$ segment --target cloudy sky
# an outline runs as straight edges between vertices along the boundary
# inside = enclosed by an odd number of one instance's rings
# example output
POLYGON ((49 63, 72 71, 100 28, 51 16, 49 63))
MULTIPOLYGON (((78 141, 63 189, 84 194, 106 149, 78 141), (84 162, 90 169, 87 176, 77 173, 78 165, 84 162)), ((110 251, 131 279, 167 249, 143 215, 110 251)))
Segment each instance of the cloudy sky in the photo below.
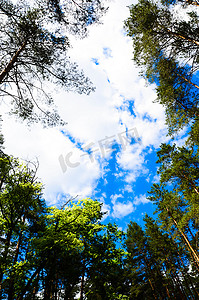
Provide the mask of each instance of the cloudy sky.
POLYGON ((69 51, 71 59, 77 62, 96 87, 96 91, 88 96, 70 93, 51 87, 60 115, 68 124, 62 128, 52 128, 44 129, 39 125, 35 125, 28 128, 25 124, 16 121, 15 117, 4 117, 3 130, 6 152, 23 159, 38 159, 40 164, 38 175, 45 187, 44 195, 48 204, 60 206, 67 198, 76 196, 80 199, 86 197, 100 200, 104 204, 102 208, 108 212, 106 220, 115 222, 124 229, 130 220, 136 220, 140 222, 144 212, 151 214, 153 210, 152 204, 147 201, 146 197, 152 183, 157 182, 158 178, 156 174, 157 166, 155 165, 156 157, 155 153, 161 143, 168 140, 166 128, 164 122, 164 111, 162 106, 153 102, 156 97, 153 86, 146 86, 146 82, 139 75, 140 70, 136 68, 132 60, 132 42, 125 34, 123 27, 123 22, 128 16, 128 6, 132 2, 128 0, 114 0, 109 3, 109 11, 103 19, 103 24, 90 28, 88 38, 81 40, 72 39, 73 48, 69 51))

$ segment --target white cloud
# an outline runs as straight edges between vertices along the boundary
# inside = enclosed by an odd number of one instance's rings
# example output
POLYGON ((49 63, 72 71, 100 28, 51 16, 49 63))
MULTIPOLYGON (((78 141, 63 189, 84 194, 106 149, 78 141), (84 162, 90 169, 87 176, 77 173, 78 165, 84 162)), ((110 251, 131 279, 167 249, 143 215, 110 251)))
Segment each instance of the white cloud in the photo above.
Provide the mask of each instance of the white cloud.
POLYGON ((111 202, 114 203, 115 203, 118 198, 123 198, 123 195, 121 194, 115 194, 111 196, 111 202))
MULTIPOLYGON (((69 138, 60 133, 59 128, 49 129, 43 129, 38 124, 27 129, 24 124, 16 123, 13 118, 4 118, 3 129, 6 151, 18 157, 33 159, 37 156, 40 162, 39 175, 45 185, 45 194, 49 203, 56 203, 58 194, 86 196, 90 196, 98 180, 103 174, 103 156, 98 142, 104 138, 113 136, 117 139, 118 134, 128 129, 137 128, 138 133, 142 140, 142 144, 127 145, 117 157, 117 164, 129 173, 126 182, 131 183, 142 174, 146 175, 148 171, 145 167, 145 155, 144 150, 148 147, 158 147, 161 141, 166 141, 166 132, 164 122, 164 109, 158 104, 152 103, 156 97, 153 86, 146 87, 143 79, 139 77, 139 70, 135 66, 132 60, 132 41, 123 34, 123 21, 128 17, 128 6, 132 0, 115 1, 110 2, 110 10, 104 18, 104 25, 92 26, 88 39, 80 40, 72 40, 73 48, 69 54, 73 60, 78 62, 80 66, 91 79, 97 87, 96 92, 89 96, 63 92, 55 90, 54 98, 62 118, 69 123, 63 128, 70 135, 79 141, 85 146, 92 142, 98 150, 95 154, 99 159, 91 162, 88 156, 80 157, 83 153, 69 138), (62 154, 64 159, 69 152, 72 152, 71 161, 81 163, 76 168, 69 168, 64 174, 58 159, 62 154), (126 104, 123 109, 119 109, 126 99, 132 102, 136 116, 132 116, 126 104), (98 58, 99 66, 92 62, 92 58, 98 58), (106 54, 104 48, 109 49, 106 54)), ((132 202, 121 203, 115 200, 113 211, 114 217, 122 217, 135 210, 132 202)), ((106 152, 106 163, 110 154, 106 152)), ((51 90, 55 88, 51 86, 51 90)))
POLYGON ((126 149, 119 154, 117 158, 117 161, 122 168, 127 171, 129 171, 125 178, 126 183, 131 183, 136 181, 136 180, 139 176, 144 175, 148 173, 148 169, 145 166, 145 156, 143 153, 143 148, 142 148, 139 143, 131 145, 127 145, 126 149))
POLYGON ((124 189, 124 191, 127 191, 128 193, 132 193, 133 191, 132 185, 126 185, 124 189))
POLYGON ((151 202, 151 201, 147 199, 145 193, 144 195, 140 195, 135 197, 133 203, 133 205, 137 206, 141 204, 145 204, 151 202))
POLYGON ((111 196, 112 210, 113 210, 111 214, 112 217, 121 219, 122 218, 132 213, 135 209, 132 202, 130 201, 122 202, 117 200, 119 199, 123 199, 124 196, 121 194, 115 194, 111 196))
POLYGON ((152 182, 153 183, 158 183, 160 180, 160 176, 161 175, 157 174, 153 177, 152 182))
POLYGON ((57 200, 56 196, 58 193, 75 196, 78 195, 83 198, 84 197, 91 194, 93 189, 95 186, 96 179, 100 177, 100 169, 97 161, 92 162, 86 157, 81 159, 82 151, 76 148, 70 140, 62 135, 57 129, 43 129, 38 125, 30 130, 21 124, 17 123, 12 119, 9 119, 9 122, 3 122, 3 130, 5 137, 6 152, 14 155, 17 157, 28 160, 33 160, 38 158, 39 162, 38 177, 40 177, 45 186, 45 195, 49 203, 54 204, 57 200), (66 156, 70 152, 74 153, 70 160, 73 162, 79 162, 78 166, 74 168, 67 167, 66 172, 63 172, 60 163, 58 159, 60 155, 66 156))
POLYGON ((112 204, 113 202, 113 211, 111 215, 112 215, 112 217, 121 219, 122 218, 130 214, 134 211, 135 211, 135 208, 132 202, 128 201, 126 203, 117 201, 113 201, 112 204))

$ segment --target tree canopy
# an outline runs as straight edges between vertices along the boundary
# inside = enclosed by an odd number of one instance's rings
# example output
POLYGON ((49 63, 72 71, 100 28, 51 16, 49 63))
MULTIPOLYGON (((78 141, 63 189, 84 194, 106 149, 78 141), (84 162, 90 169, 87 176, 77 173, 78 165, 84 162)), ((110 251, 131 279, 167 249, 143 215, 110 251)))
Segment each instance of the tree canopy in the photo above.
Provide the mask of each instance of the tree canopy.
MULTIPOLYGON (((171 141, 167 144, 161 144, 157 154, 159 182, 152 185, 147 197, 155 205, 154 217, 145 214, 143 226, 131 220, 125 233, 117 225, 105 221, 101 202, 88 198, 79 200, 67 199, 61 207, 51 207, 46 204, 43 194, 43 186, 37 177, 38 163, 24 162, 5 153, 3 147, 3 137, 0 133, 0 299, 11 300, 33 299, 56 300, 60 299, 99 300, 142 300, 199 299, 199 178, 198 73, 198 49, 199 43, 198 16, 194 10, 199 4, 194 0, 163 0, 159 2, 150 0, 140 0, 130 7, 130 16, 125 24, 128 35, 132 37, 134 44, 134 60, 142 69, 142 75, 151 83, 155 83, 158 101, 165 106, 169 132, 172 136, 187 127, 187 143, 180 146, 171 141), (184 13, 180 16, 177 10, 180 6, 184 13)), ((50 108, 54 100, 44 92, 43 82, 51 82, 80 93, 88 93, 94 89, 89 81, 67 57, 67 51, 70 47, 69 36, 73 34, 81 38, 86 36, 88 26, 99 21, 105 9, 100 0, 70 0, 66 2, 61 0, 7 1, 0 1, 0 12, 2 19, 0 26, 0 43, 1 66, 0 80, 1 96, 5 98, 12 97, 13 112, 24 119, 31 121, 43 120, 45 124, 55 125, 62 122, 56 112, 43 110, 42 101, 46 101, 50 108), (38 110, 43 111, 43 116, 38 115, 38 110)))
POLYGON ((180 147, 172 142, 160 145, 160 149, 157 153, 158 174, 160 178, 159 183, 153 184, 148 197, 155 206, 155 219, 146 215, 144 219, 145 225, 143 229, 135 222, 131 222, 128 227, 126 243, 128 252, 127 267, 131 280, 130 299, 199 299, 198 288, 199 255, 198 250, 198 218, 199 214, 198 207, 199 184, 198 163, 198 114, 198 101, 199 97, 198 72, 199 65, 198 54, 199 41, 198 14, 196 8, 199 4, 198 1, 184 1, 162 0, 158 1, 146 0, 140 0, 129 7, 130 15, 125 22, 125 29, 133 41, 133 57, 135 62, 141 69, 141 74, 150 84, 154 82, 157 95, 157 101, 165 107, 166 117, 169 133, 173 138, 183 129, 187 129, 186 144, 180 147))
POLYGON ((62 2, 58 1, 45 1, 41 0, 29 1, 20 1, 2 0, 0 3, 0 13, 1 17, 0 32, 0 95, 6 103, 10 100, 12 107, 11 112, 15 114, 21 118, 30 122, 36 122, 40 121, 45 125, 65 124, 60 118, 54 106, 52 97, 47 91, 47 84, 61 85, 65 90, 88 94, 95 89, 90 81, 78 68, 77 64, 71 61, 67 51, 70 47, 69 39, 71 34, 81 38, 86 36, 88 26, 99 21, 100 17, 106 10, 101 1, 93 0, 75 1, 71 0, 62 2))
MULTIPOLYGON (((157 2, 145 0, 141 0, 136 4, 130 6, 130 17, 126 20, 125 25, 126 30, 129 36, 132 37, 133 43, 134 61, 143 69, 142 73, 150 83, 155 82, 157 86, 157 101, 164 105, 166 112, 166 118, 170 134, 174 133, 188 124, 193 124, 198 127, 198 86, 197 82, 198 78, 198 50, 199 44, 198 21, 198 16, 193 7, 191 11, 186 12, 186 6, 181 6, 183 12, 178 14, 179 3, 163 1, 157 2)), ((192 1, 185 1, 186 5, 191 5, 192 1)))
POLYGON ((115 224, 102 225, 101 220, 104 214, 101 210, 102 203, 88 199, 77 201, 69 200, 60 208, 46 206, 42 193, 42 186, 36 176, 37 166, 30 163, 25 165, 2 152, 0 160, 0 254, 0 299, 40 299, 59 299, 73 299, 79 290, 80 299, 95 299, 116 299, 125 291, 125 284, 121 277, 124 267, 125 250, 117 245, 123 243, 124 235, 115 224))

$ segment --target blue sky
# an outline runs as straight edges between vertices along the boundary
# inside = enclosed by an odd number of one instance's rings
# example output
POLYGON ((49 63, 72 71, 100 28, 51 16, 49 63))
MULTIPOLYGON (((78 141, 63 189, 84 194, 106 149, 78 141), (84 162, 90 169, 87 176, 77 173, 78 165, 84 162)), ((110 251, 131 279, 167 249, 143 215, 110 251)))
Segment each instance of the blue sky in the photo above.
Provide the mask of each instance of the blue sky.
MULTIPOLYGON (((71 37, 72 48, 67 54, 73 60, 77 62, 79 66, 91 80, 96 87, 96 91, 88 96, 69 93, 48 83, 44 86, 52 93, 60 115, 68 124, 61 128, 44 128, 39 124, 28 127, 23 123, 17 122, 15 118, 6 116, 6 121, 3 122, 3 131, 5 139, 5 149, 8 153, 27 160, 39 160, 38 176, 44 184, 44 196, 48 204, 60 206, 66 199, 77 196, 78 199, 89 197, 97 199, 103 203, 103 210, 108 212, 105 222, 109 221, 117 223, 125 231, 130 220, 134 220, 142 224, 142 218, 145 213, 152 214, 154 209, 153 205, 147 201, 146 197, 152 183, 157 182, 156 152, 160 143, 168 141, 164 110, 162 106, 153 102, 156 98, 154 85, 147 86, 145 80, 139 76, 140 70, 135 66, 132 60, 132 42, 126 35, 123 28, 123 22, 128 16, 128 6, 132 2, 128 0, 109 1, 109 11, 103 19, 103 24, 91 26, 88 38, 80 40, 71 37)), ((183 132, 177 141, 180 146, 183 142, 183 132)))

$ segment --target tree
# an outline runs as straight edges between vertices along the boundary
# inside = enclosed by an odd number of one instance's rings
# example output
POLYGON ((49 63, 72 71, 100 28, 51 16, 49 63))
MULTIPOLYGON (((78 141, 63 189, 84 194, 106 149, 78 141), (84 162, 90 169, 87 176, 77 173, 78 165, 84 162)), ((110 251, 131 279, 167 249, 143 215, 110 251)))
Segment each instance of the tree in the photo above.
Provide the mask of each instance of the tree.
POLYGON ((130 222, 127 232, 126 242, 128 253, 126 264, 127 272, 126 276, 130 279, 130 299, 198 299, 198 294, 197 288, 198 282, 198 276, 189 270, 190 266, 186 255, 178 242, 174 240, 172 236, 166 231, 161 229, 158 223, 159 220, 155 221, 150 216, 145 215, 144 219, 145 225, 143 229, 135 222, 130 222))
POLYGON ((160 166, 158 172, 161 176, 160 182, 174 185, 179 192, 183 192, 184 196, 188 199, 190 204, 193 200, 193 203, 198 203, 198 198, 199 192, 198 188, 199 182, 198 183, 199 173, 199 159, 197 153, 196 148, 188 148, 184 146, 182 147, 176 147, 176 145, 162 144, 160 149, 157 153, 158 158, 157 162, 160 166))
POLYGON ((163 290, 163 274, 161 268, 155 260, 154 254, 151 250, 148 243, 147 237, 143 229, 135 222, 130 222, 129 226, 128 226, 126 243, 128 254, 127 264, 128 274, 131 283, 130 288, 130 299, 157 299, 161 298, 165 294, 165 290, 163 290))
POLYGON ((184 7, 186 7, 190 5, 192 5, 199 6, 199 2, 196 0, 197 1, 193 0, 162 0, 161 2, 164 4, 168 4, 166 5, 178 3, 183 4, 184 7))
POLYGON ((199 194, 198 185, 199 184, 198 179, 199 174, 198 173, 199 160, 198 158, 197 147, 188 148, 186 147, 178 147, 174 144, 173 146, 164 144, 162 144, 160 149, 157 154, 158 156, 159 169, 158 173, 160 174, 160 183, 166 187, 170 191, 173 189, 177 195, 177 199, 182 198, 184 202, 184 206, 187 206, 187 214, 184 210, 183 216, 181 221, 186 227, 188 223, 191 229, 194 233, 196 241, 198 237, 198 198, 199 194))
POLYGON ((41 198, 41 185, 35 182, 35 172, 29 173, 26 168, 19 165, 17 160, 6 157, 1 162, 1 181, 3 182, 0 200, 0 227, 1 235, 0 240, 1 262, 1 270, 0 299, 18 300, 27 299, 38 299, 41 295, 43 299, 73 299, 80 290, 80 299, 122 299, 127 299, 128 287, 125 282, 123 270, 125 251, 117 245, 122 240, 123 234, 116 226, 111 224, 103 225, 100 221, 103 215, 100 203, 89 199, 82 200, 77 203, 69 202, 60 209, 53 207, 46 207, 44 202, 41 198))
POLYGON ((198 279, 199 267, 198 236, 198 161, 198 147, 178 147, 174 144, 172 145, 162 144, 157 154, 158 158, 158 173, 160 176, 160 184, 153 184, 148 198, 155 204, 156 208, 155 212, 156 220, 146 215, 144 219, 145 223, 145 229, 141 228, 137 223, 131 222, 128 228, 126 241, 128 253, 127 265, 128 277, 131 281, 131 292, 130 299, 171 299, 197 299, 199 296, 198 289, 199 283, 198 279))
POLYGON ((0 261, 0 299, 4 299, 5 294, 7 294, 9 300, 14 299, 14 296, 26 279, 27 274, 26 273, 30 263, 33 258, 30 248, 31 239, 34 239, 35 235, 39 235, 39 231, 44 227, 44 218, 43 216, 46 211, 46 208, 41 196, 41 184, 37 182, 36 175, 36 171, 37 167, 34 169, 29 166, 23 166, 15 159, 4 154, 1 154, 0 161, 0 230, 1 234, 0 247, 1 256, 0 261), (27 261, 27 256, 31 257, 29 261, 27 261))
MULTIPOLYGON (((164 185, 154 184, 149 194, 150 194, 149 199, 154 202, 157 206, 156 212, 160 212, 158 216, 163 228, 170 232, 171 235, 175 236, 176 239, 180 240, 180 242, 186 250, 189 255, 190 262, 192 262, 192 268, 196 267, 197 273, 199 270, 199 257, 198 250, 194 242, 196 238, 198 229, 198 225, 192 226, 192 222, 194 222, 195 215, 193 213, 193 207, 190 202, 189 204, 186 199, 175 190, 171 191, 167 190, 164 185)), ((194 206, 196 214, 196 218, 198 218, 196 209, 194 206)))
POLYGON ((44 292, 43 299, 49 299, 50 295, 55 295, 61 289, 71 296, 72 291, 77 288, 77 284, 81 281, 83 269, 82 265, 83 259, 82 254, 84 250, 84 239, 86 239, 86 235, 89 235, 91 239, 93 235, 104 227, 99 222, 102 216, 100 205, 97 201, 93 201, 90 199, 85 199, 84 201, 80 201, 77 204, 71 203, 62 210, 58 209, 53 209, 52 214, 48 216, 50 224, 46 229, 45 235, 45 239, 41 241, 41 254, 37 254, 41 257, 41 262, 43 258, 48 257, 48 260, 43 268, 45 275, 43 280, 44 284, 43 286, 44 292), (66 272, 62 273, 63 268, 62 265, 66 263, 61 259, 65 257, 75 257, 78 265, 75 274, 76 282, 71 281, 71 276, 69 271, 68 276, 70 277, 66 277, 67 273, 66 272), (61 269, 57 268, 60 264, 61 269), (72 289, 69 288, 72 283, 72 289), (62 277, 59 275, 65 275, 62 277))
MULTIPOLYGON (((188 21, 182 20, 182 17, 177 15, 173 5, 167 6, 168 2, 158 3, 146 0, 140 0, 138 3, 130 7, 130 17, 126 20, 125 25, 128 35, 132 37, 134 49, 134 59, 137 64, 143 68, 143 74, 149 81, 157 83, 157 100, 166 107, 166 111, 167 123, 172 134, 182 128, 187 124, 194 122, 198 124, 198 87, 197 83, 198 57, 199 38, 198 29, 198 17, 194 10, 188 15, 188 21)), ((188 13, 185 11, 184 16, 188 13)))
POLYGON ((64 299, 71 299, 74 292, 79 290, 80 294, 80 299, 113 299, 122 294, 123 291, 119 280, 115 280, 122 272, 124 250, 117 247, 116 243, 120 242, 122 238, 122 234, 116 226, 110 224, 104 225, 100 222, 102 215, 100 202, 85 199, 77 204, 72 203, 63 210, 55 209, 53 215, 49 216, 52 223, 52 227, 50 226, 45 234, 45 239, 40 246, 42 257, 49 257, 43 269, 44 275, 43 281, 44 299, 48 299, 53 296, 56 300, 56 295, 62 295, 64 299))
POLYGON ((90 300, 95 299, 107 300, 122 299, 123 296, 125 300, 128 299, 129 289, 128 281, 126 279, 125 268, 125 264, 124 262, 126 255, 125 251, 122 247, 124 239, 124 233, 119 230, 115 224, 108 223, 103 229, 96 237, 87 241, 85 239, 85 247, 84 258, 86 279, 85 282, 85 293, 86 299, 90 300))
POLYGON ((128 244, 133 255, 130 261, 131 266, 136 265, 132 273, 134 292, 134 296, 146 299, 151 296, 143 294, 150 284, 152 297, 156 299, 198 299, 198 288, 199 257, 198 248, 198 197, 199 193, 198 184, 198 163, 199 127, 198 118, 199 114, 198 105, 199 96, 198 89, 198 51, 199 43, 198 16, 193 5, 198 6, 197 1, 174 1, 164 0, 157 2, 145 0, 140 0, 137 4, 130 6, 130 16, 125 24, 128 35, 132 37, 134 46, 134 59, 137 64, 142 67, 142 74, 150 83, 156 83, 157 101, 165 107, 166 119, 170 134, 173 138, 175 133, 186 126, 189 130, 186 146, 180 147, 163 144, 157 154, 159 167, 160 183, 153 185, 148 198, 156 205, 156 222, 151 218, 145 215, 145 232, 135 224, 129 228, 128 244), (154 270, 156 270, 161 282, 163 294, 161 294, 155 278, 154 270), (140 286, 140 278, 144 279, 145 287, 140 286), (184 10, 182 14, 178 14, 177 7, 184 10), (189 12, 185 9, 189 6, 189 12))
POLYGON ((38 180, 36 176, 38 164, 31 163, 23 164, 19 160, 7 155, 1 151, 0 156, 0 280, 0 299, 16 300, 29 299, 37 299, 41 297, 45 299, 74 299, 80 291, 80 299, 87 299, 128 300, 129 283, 125 275, 125 267, 124 260, 126 254, 122 246, 124 235, 115 224, 102 225, 101 220, 104 214, 101 210, 102 203, 88 199, 77 201, 68 200, 61 208, 47 207, 42 196, 42 185, 38 180))
POLYGON ((198 297, 198 293, 194 286, 194 282, 191 277, 189 271, 189 262, 186 256, 183 252, 179 244, 174 241, 172 236, 169 235, 168 232, 163 231, 158 224, 156 220, 155 222, 150 216, 145 215, 144 222, 145 220, 145 233, 146 233, 149 246, 155 257, 155 260, 161 268, 165 276, 163 284, 165 288, 168 299, 178 297, 182 299, 186 299, 191 296, 193 300, 198 297))
POLYGON ((88 26, 95 22, 99 22, 100 17, 106 10, 100 1, 94 0, 74 1, 72 0, 63 2, 50 0, 49 1, 37 0, 30 2, 19 1, 15 4, 9 0, 4 1, 0 0, 0 7, 1 21, 0 30, 0 55, 1 59, 0 68, 0 93, 1 97, 12 99, 12 112, 22 118, 29 121, 42 121, 44 125, 64 124, 57 113, 55 109, 50 109, 53 103, 53 99, 44 89, 45 82, 50 82, 60 85, 67 90, 88 94, 95 89, 88 78, 84 76, 83 72, 78 70, 77 65, 71 62, 66 52, 70 48, 69 37, 70 33, 82 37, 86 36, 88 26), (46 111, 46 104, 48 108, 46 111))

